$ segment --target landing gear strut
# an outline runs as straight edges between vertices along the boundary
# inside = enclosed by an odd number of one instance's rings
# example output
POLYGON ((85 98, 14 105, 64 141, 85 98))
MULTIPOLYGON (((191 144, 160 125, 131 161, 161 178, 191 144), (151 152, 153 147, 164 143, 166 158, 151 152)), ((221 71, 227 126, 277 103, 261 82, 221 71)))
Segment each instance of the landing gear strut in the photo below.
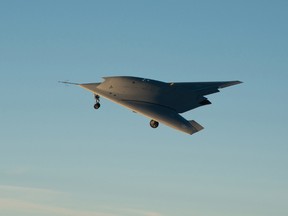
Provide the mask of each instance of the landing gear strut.
POLYGON ((96 103, 94 105, 94 109, 99 109, 100 107, 100 96, 98 95, 94 95, 94 97, 96 101, 96 103))
POLYGON ((156 121, 155 120, 151 120, 150 122, 150 126, 153 128, 157 128, 159 125, 160 124, 156 121))

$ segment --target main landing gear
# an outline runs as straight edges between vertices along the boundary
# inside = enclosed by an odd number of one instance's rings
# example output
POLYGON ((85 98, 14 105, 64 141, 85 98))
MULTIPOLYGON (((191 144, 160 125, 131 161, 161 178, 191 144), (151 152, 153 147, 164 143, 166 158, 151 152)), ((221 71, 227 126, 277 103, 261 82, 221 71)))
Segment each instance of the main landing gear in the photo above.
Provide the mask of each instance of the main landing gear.
POLYGON ((100 96, 98 95, 94 95, 94 97, 96 101, 96 103, 94 105, 94 109, 99 109, 100 107, 100 96))
POLYGON ((156 121, 155 120, 151 120, 150 122, 150 126, 153 128, 157 128, 159 125, 160 124, 156 121))

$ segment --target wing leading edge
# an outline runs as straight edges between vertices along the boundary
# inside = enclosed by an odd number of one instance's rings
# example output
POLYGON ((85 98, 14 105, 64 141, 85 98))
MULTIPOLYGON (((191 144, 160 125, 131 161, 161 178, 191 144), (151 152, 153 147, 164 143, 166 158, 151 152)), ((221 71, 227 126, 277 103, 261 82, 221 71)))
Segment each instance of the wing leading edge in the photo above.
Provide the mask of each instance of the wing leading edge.
POLYGON ((195 121, 194 120, 190 121, 188 121, 180 115, 174 110, 168 107, 163 106, 156 104, 139 101, 126 101, 128 100, 119 102, 120 103, 124 106, 134 111, 154 120, 155 120, 168 126, 183 132, 191 135, 203 129, 203 127, 195 121))

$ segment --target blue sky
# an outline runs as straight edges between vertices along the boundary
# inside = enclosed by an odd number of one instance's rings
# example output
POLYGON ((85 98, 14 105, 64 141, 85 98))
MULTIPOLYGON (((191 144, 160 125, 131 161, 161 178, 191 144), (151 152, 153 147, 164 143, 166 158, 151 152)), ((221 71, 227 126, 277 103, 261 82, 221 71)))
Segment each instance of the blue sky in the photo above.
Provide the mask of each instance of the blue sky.
POLYGON ((148 1, 27 1, 1 0, 0 5, 0 82, 0 215, 11 216, 79 216, 170 216, 175 215, 192 216, 254 216, 287 215, 288 187, 287 127, 288 55, 287 1, 148 1), (130 75, 168 81, 201 81, 242 80, 243 84, 224 89, 220 93, 208 96, 212 105, 190 111, 184 114, 186 118, 195 120, 206 128, 192 137, 162 125, 156 130, 150 128, 148 119, 133 113, 108 101, 102 100, 101 110, 93 110, 94 97, 84 89, 58 84, 59 79, 80 82, 99 82, 103 76, 130 75))

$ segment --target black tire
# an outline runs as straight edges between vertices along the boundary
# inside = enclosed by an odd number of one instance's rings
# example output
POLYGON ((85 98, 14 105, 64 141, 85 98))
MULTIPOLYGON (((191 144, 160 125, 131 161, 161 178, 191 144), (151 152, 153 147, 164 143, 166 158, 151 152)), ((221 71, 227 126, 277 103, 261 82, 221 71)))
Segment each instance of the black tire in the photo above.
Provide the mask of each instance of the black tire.
POLYGON ((96 103, 94 106, 94 109, 99 109, 100 107, 100 103, 96 103))
POLYGON ((156 121, 155 120, 151 120, 150 122, 150 126, 153 128, 157 128, 159 125, 160 124, 156 121))

